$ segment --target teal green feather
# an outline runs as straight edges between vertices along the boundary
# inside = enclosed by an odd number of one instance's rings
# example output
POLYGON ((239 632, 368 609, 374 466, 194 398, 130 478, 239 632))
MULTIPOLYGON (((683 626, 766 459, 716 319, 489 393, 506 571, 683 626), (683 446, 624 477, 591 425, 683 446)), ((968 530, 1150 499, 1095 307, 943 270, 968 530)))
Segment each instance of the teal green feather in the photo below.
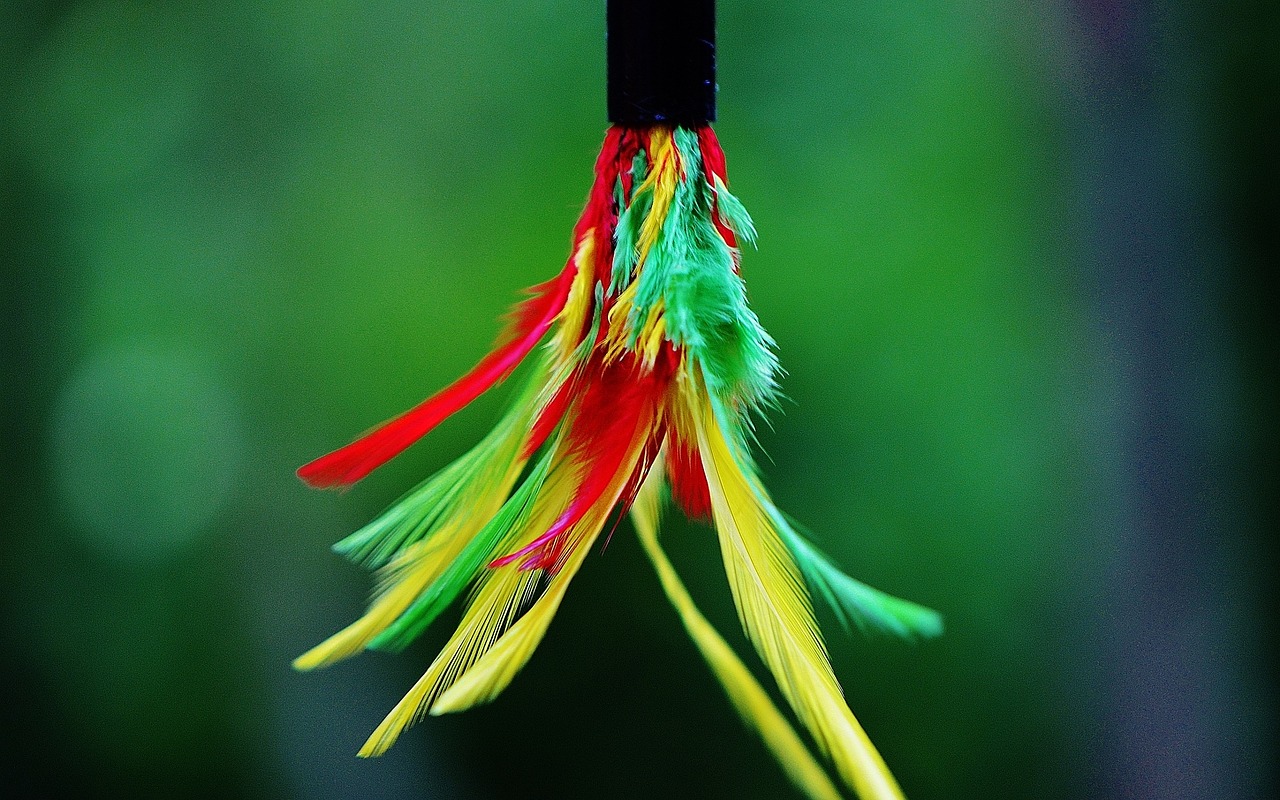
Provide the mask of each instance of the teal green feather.
POLYGON ((738 239, 754 245, 756 241, 756 230, 752 221, 743 204, 733 195, 729 191, 719 176, 712 175, 712 185, 719 214, 726 224, 738 239))
MULTIPOLYGON (((703 365, 708 390, 718 397, 755 408, 773 401, 777 391, 778 362, 773 350, 774 342, 747 303, 745 284, 735 270, 734 253, 716 229, 712 218, 713 191, 704 172, 696 132, 677 127, 673 136, 683 169, 668 214, 639 274, 631 324, 633 330, 659 299, 663 302, 667 337, 703 365)), ((734 198, 723 203, 726 213, 731 205, 733 216, 725 219, 748 239, 755 231, 745 210, 734 198)))
POLYGON ((942 615, 929 608, 888 594, 865 584, 847 575, 776 510, 772 509, 778 529, 807 581, 829 604, 847 631, 851 622, 864 632, 871 631, 895 635, 905 639, 937 637, 943 633, 942 615))
POLYGON ((652 204, 652 188, 646 188, 642 191, 636 191, 647 175, 647 158, 641 150, 633 159, 631 171, 633 194, 629 200, 623 196, 620 178, 618 188, 615 194, 620 212, 615 226, 614 241, 614 253, 611 271, 610 293, 615 294, 630 282, 637 263, 638 254, 637 243, 640 227, 652 204))

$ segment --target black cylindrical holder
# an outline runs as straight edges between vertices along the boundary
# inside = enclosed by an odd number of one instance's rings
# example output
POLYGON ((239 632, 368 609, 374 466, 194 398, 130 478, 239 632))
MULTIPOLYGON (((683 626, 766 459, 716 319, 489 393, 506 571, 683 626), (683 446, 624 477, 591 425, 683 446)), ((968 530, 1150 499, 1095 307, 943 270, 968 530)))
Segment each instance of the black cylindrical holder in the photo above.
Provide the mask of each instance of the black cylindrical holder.
POLYGON ((611 123, 628 126, 648 126, 658 124, 700 126, 715 120, 715 23, 714 0, 607 0, 608 117, 611 123))

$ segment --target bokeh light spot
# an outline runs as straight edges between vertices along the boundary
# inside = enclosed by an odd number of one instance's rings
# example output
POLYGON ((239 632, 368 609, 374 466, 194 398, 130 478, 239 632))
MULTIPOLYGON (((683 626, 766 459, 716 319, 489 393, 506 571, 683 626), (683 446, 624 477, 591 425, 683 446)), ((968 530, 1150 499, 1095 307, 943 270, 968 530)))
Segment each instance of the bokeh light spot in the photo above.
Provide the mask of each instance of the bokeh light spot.
POLYGON ((52 443, 60 503, 92 545, 113 558, 132 563, 145 563, 167 558, 197 537, 230 497, 243 461, 243 436, 236 403, 208 361, 173 344, 155 341, 138 341, 94 352, 66 382, 54 408, 52 443))

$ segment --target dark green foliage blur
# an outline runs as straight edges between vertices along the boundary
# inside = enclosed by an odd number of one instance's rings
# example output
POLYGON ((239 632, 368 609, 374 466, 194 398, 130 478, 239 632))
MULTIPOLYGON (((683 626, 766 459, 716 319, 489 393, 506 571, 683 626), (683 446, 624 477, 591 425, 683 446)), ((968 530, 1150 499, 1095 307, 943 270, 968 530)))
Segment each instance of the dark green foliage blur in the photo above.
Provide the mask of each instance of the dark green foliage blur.
MULTIPOLYGON (((371 577, 327 548, 487 431, 508 391, 495 391, 346 495, 307 491, 292 470, 440 388, 484 353, 516 291, 560 270, 604 127, 603 2, 5 0, 0 6, 0 391, 6 471, 0 492, 0 680, 6 693, 0 787, 3 797, 776 798, 798 796, 729 706, 666 603, 626 521, 585 567, 532 663, 493 706, 419 724, 384 759, 358 762, 353 753, 443 644, 456 613, 403 655, 368 655, 312 675, 291 672, 290 659, 360 614, 371 577)), ((721 0, 718 124, 734 190, 754 216, 761 244, 743 258, 753 307, 779 343, 788 401, 758 433, 775 498, 855 577, 943 612, 947 635, 919 645, 843 633, 830 613, 819 611, 848 700, 911 798, 1263 798, 1275 785, 1273 542, 1275 483, 1275 243, 1277 38, 1269 4, 945 3, 794 4, 721 0)), ((674 521, 663 536, 697 601, 750 664, 710 529, 674 521)))

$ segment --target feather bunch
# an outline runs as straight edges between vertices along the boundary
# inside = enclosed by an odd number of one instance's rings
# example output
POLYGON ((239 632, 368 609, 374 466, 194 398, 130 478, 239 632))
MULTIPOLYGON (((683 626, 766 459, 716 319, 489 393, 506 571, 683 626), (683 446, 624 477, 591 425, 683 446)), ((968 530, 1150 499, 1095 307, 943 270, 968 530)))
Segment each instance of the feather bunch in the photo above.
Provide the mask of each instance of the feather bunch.
POLYGON ((502 420, 476 447, 396 502, 374 521, 334 546, 337 551, 377 571, 377 584, 366 614, 295 661, 299 670, 324 666, 367 649, 400 650, 465 594, 466 609, 459 627, 426 672, 372 734, 359 755, 378 756, 423 715, 454 712, 494 700, 535 651, 591 547, 614 514, 630 511, 640 540, 684 625, 744 720, 755 728, 796 785, 812 798, 837 798, 841 794, 767 693, 696 608, 657 541, 659 518, 669 500, 691 518, 714 524, 741 624, 787 702, 839 779, 864 799, 901 797, 900 789, 844 700, 814 618, 810 589, 832 605, 841 621, 906 637, 937 635, 942 627, 937 613, 866 586, 845 575, 776 508, 760 480, 750 450, 752 417, 774 403, 779 369, 771 340, 748 305, 737 243, 755 239, 750 217, 728 188, 724 154, 710 127, 614 127, 606 135, 588 202, 574 230, 571 256, 561 274, 538 287, 513 311, 508 331, 489 355, 455 383, 360 439, 301 468, 298 475, 312 487, 349 487, 528 361, 527 378, 502 420))

